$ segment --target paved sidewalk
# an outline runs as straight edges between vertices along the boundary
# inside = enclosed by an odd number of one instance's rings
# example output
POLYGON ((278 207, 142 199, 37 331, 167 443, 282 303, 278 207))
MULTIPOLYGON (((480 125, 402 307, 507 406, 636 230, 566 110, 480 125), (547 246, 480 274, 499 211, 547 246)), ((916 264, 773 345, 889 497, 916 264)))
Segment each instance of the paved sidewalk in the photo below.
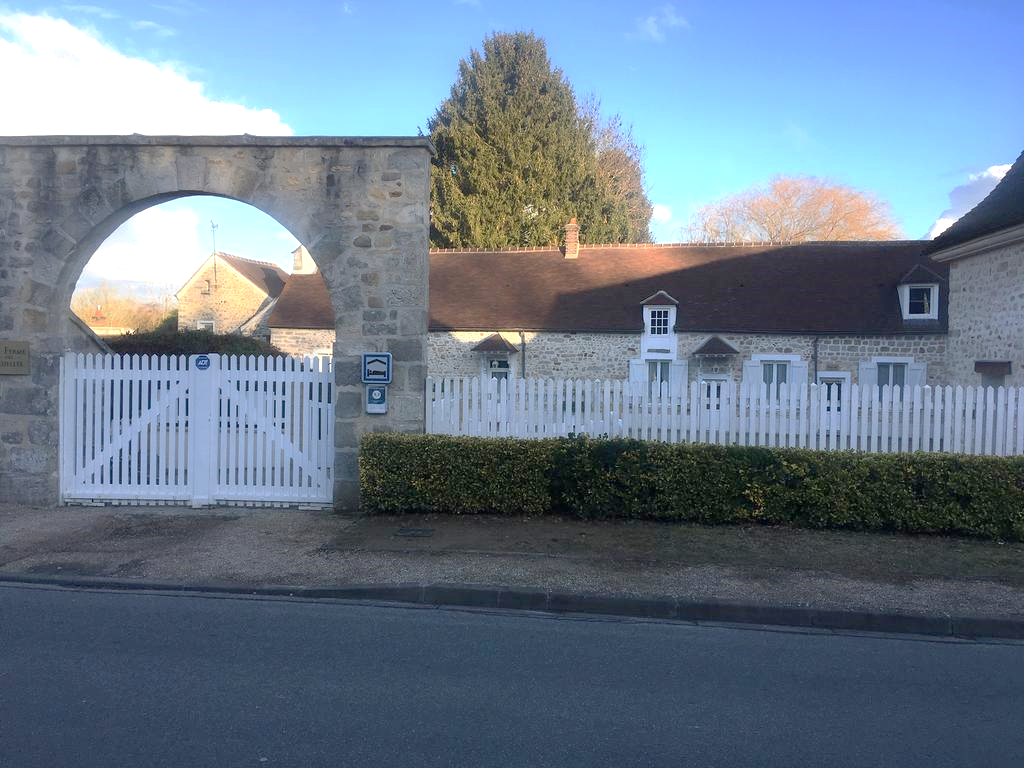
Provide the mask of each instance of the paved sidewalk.
MULTIPOLYGON (((764 561, 749 564, 734 552, 705 547, 697 558, 684 542, 695 529, 654 523, 586 523, 554 519, 420 516, 356 517, 292 510, 221 508, 208 510, 162 507, 59 507, 43 509, 0 504, 0 580, 84 586, 232 591, 594 613, 679 619, 1024 639, 1024 584, 1017 581, 943 576, 868 578, 842 570, 779 567, 764 561)), ((788 531, 786 547, 812 546, 815 534, 788 531)))

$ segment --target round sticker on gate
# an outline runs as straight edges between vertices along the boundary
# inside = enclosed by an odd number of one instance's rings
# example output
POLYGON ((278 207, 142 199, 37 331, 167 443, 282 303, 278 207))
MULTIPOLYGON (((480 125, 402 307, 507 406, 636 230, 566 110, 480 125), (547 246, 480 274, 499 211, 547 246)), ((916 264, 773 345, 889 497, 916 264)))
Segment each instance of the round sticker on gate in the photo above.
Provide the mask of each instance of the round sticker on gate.
POLYGON ((197 370, 205 370, 209 369, 210 365, 210 358, 206 355, 201 355, 196 358, 195 362, 197 370))

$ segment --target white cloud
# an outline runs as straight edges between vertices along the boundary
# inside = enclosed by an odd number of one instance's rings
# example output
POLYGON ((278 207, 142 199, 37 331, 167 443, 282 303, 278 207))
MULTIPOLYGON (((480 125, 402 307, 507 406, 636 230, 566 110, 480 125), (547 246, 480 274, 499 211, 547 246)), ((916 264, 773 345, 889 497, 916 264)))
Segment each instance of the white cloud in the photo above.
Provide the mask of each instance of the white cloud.
POLYGON ((188 207, 171 210, 157 206, 138 213, 116 230, 100 247, 91 258, 83 272, 82 279, 89 284, 100 281, 138 283, 145 283, 172 293, 178 290, 200 265, 210 251, 199 242, 199 214, 188 207))
POLYGON ((672 219, 672 212, 670 207, 662 204, 655 204, 653 207, 651 219, 655 224, 663 224, 672 219))
POLYGON ((65 5, 61 7, 65 10, 92 15, 108 20, 120 18, 116 12, 99 6, 89 5, 65 5))
POLYGON ((992 166, 982 172, 969 175, 966 183, 954 187, 949 194, 950 207, 943 212, 928 232, 927 239, 932 239, 940 234, 987 196, 1010 169, 1011 164, 992 166))
POLYGON ((152 32, 161 37, 170 37, 176 34, 175 30, 152 21, 146 20, 140 20, 138 21, 133 21, 130 25, 132 29, 140 31, 147 31, 152 32))
POLYGON ((673 5, 665 5, 653 13, 637 19, 636 24, 637 35, 641 38, 651 40, 655 42, 663 42, 666 38, 666 30, 674 28, 684 28, 689 26, 687 20, 676 13, 673 5))
POLYGON ((0 72, 17 73, 17 77, 4 78, 5 104, 32 105, 28 108, 0 110, 0 135, 71 134, 222 134, 286 135, 293 131, 270 109, 254 110, 238 104, 214 100, 203 94, 203 85, 175 71, 173 67, 126 56, 63 20, 46 16, 0 15, 0 72))

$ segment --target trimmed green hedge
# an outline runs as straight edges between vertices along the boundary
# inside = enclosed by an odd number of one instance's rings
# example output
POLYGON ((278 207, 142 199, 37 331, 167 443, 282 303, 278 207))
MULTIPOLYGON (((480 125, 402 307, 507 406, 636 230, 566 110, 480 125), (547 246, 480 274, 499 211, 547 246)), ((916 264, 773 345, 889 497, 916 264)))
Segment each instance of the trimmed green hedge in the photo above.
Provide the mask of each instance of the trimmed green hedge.
POLYGON ((177 332, 167 332, 163 330, 133 333, 107 339, 107 344, 115 354, 152 354, 181 355, 218 353, 232 355, 282 355, 281 351, 267 342, 257 338, 233 334, 215 334, 207 330, 192 330, 177 332))
POLYGON ((672 445, 650 442, 580 438, 541 440, 490 439, 371 432, 363 437, 360 458, 362 504, 368 513, 423 511, 457 514, 487 513, 516 515, 559 514, 585 519, 621 518, 686 521, 710 524, 761 523, 802 527, 954 534, 1024 542, 1024 459, 935 454, 867 454, 709 445, 672 445))

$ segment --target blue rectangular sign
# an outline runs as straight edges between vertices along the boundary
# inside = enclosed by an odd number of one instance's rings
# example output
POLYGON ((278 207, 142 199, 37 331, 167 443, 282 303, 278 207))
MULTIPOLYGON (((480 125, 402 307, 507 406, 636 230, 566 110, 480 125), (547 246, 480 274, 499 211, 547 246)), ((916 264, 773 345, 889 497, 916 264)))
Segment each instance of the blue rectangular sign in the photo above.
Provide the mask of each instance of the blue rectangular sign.
POLYGON ((390 353, 363 353, 362 378, 362 382, 372 384, 390 384, 392 380, 392 357, 390 353))

